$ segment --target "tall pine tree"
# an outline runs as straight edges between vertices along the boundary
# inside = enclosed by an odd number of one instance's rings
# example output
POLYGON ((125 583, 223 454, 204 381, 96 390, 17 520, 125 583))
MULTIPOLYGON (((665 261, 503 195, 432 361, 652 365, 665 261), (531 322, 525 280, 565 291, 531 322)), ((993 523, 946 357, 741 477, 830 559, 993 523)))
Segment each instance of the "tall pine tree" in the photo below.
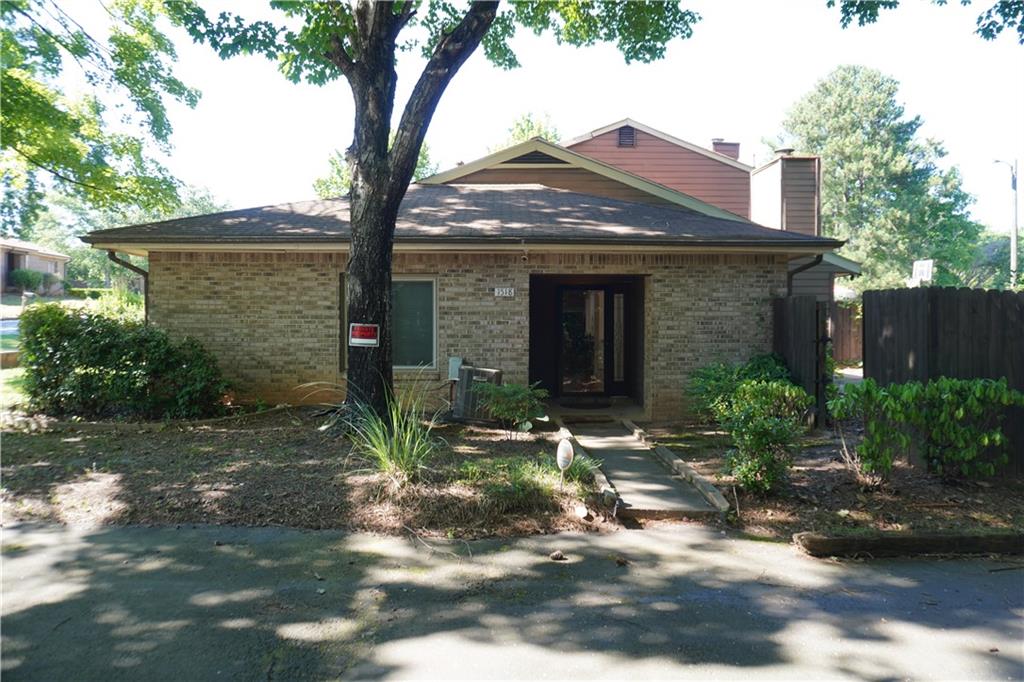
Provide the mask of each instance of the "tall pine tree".
POLYGON ((935 259, 936 268, 935 284, 954 285, 963 283, 973 264, 982 227, 971 219, 968 210, 973 198, 963 190, 957 168, 944 170, 938 165, 945 152, 939 142, 918 136, 922 121, 919 116, 908 116, 898 98, 899 83, 876 70, 860 66, 845 65, 832 72, 794 106, 784 122, 782 140, 799 151, 822 156, 822 224, 825 235, 849 240, 843 254, 864 264, 864 275, 853 283, 861 290, 905 285, 915 259, 935 259))

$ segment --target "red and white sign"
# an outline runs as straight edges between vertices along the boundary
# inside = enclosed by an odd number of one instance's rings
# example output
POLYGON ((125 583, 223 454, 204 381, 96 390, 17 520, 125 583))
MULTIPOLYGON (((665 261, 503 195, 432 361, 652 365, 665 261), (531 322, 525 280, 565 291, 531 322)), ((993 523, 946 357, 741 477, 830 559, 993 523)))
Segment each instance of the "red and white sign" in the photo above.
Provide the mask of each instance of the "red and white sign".
POLYGON ((349 346, 364 347, 379 347, 379 326, 376 324, 354 323, 350 323, 349 334, 349 346))

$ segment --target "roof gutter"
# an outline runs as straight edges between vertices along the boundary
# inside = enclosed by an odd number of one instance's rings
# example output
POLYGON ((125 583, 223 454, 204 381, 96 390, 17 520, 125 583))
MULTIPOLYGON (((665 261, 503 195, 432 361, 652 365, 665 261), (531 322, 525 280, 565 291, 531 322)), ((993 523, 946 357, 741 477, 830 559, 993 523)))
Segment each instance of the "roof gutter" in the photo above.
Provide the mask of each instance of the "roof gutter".
POLYGON ((149 297, 149 292, 148 271, 135 265, 131 262, 118 257, 114 250, 108 250, 107 255, 109 260, 138 274, 142 277, 143 281, 144 307, 144 322, 148 325, 149 297))
POLYGON ((794 269, 787 274, 787 296, 792 296, 792 284, 794 276, 818 265, 823 261, 824 255, 819 253, 813 260, 794 269))

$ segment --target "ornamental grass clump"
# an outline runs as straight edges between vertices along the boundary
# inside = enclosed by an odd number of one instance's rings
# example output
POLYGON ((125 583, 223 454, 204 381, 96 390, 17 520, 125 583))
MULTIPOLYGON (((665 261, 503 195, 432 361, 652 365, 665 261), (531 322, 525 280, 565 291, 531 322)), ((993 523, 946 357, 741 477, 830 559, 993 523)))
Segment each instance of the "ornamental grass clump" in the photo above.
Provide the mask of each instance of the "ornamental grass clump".
POLYGON ((350 437, 357 452, 367 459, 374 469, 385 476, 394 488, 401 488, 407 484, 419 481, 440 444, 440 440, 432 434, 436 424, 436 416, 428 416, 424 410, 422 397, 410 393, 402 396, 390 395, 387 401, 387 412, 381 416, 364 403, 355 403, 350 409, 346 422, 350 437))

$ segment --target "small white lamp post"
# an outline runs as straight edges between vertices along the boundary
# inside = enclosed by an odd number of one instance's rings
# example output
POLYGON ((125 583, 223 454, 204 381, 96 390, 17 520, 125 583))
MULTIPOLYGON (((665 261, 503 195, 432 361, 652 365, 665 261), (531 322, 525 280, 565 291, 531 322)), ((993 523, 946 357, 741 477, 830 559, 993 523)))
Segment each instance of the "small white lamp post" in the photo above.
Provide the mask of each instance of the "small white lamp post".
POLYGON ((574 458, 574 451, 571 442, 567 439, 562 439, 558 444, 556 456, 556 463, 560 470, 560 491, 563 487, 565 471, 571 466, 574 458))

